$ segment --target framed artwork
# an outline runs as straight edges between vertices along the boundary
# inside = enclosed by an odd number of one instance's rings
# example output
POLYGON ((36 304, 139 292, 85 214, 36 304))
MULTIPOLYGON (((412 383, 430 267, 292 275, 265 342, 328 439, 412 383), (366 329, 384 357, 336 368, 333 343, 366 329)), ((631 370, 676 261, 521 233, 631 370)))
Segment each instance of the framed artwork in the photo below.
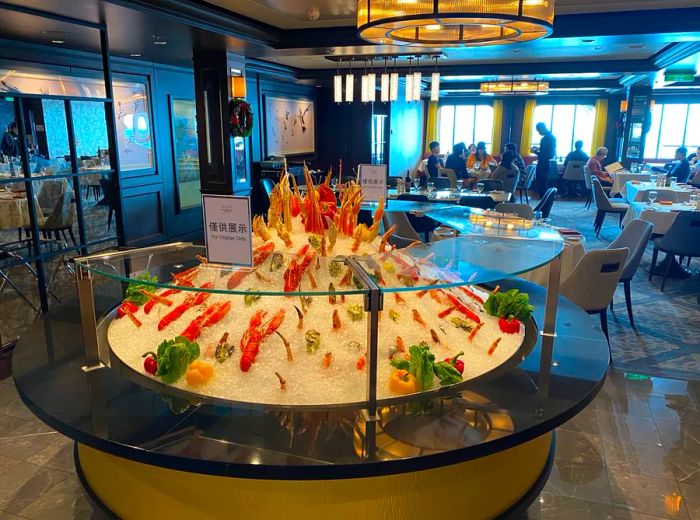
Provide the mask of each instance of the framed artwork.
POLYGON ((298 98, 289 98, 265 96, 265 122, 266 144, 266 156, 273 155, 277 156, 315 153, 315 109, 313 100, 298 98))

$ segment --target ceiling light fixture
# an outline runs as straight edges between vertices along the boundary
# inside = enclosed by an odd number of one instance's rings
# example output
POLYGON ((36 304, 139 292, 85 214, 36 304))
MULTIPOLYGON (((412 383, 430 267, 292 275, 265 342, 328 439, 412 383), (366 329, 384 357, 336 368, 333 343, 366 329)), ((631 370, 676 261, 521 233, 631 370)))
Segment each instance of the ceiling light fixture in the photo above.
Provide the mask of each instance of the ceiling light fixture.
POLYGON ((153 43, 156 45, 167 45, 168 42, 165 40, 161 39, 161 36, 159 35, 154 35, 153 38, 154 39, 153 43))
POLYGON ((55 39, 56 40, 51 40, 51 43, 61 45, 66 43, 66 41, 65 40, 61 40, 55 39))
POLYGON ((394 67, 393 71, 390 75, 390 82, 389 99, 392 103, 398 100, 399 75, 396 71, 396 63, 397 59, 394 57, 394 67))
POLYGON ((141 53, 132 53, 131 52, 130 57, 141 57, 141 53))
POLYGON ((349 60, 349 67, 348 72, 345 77, 345 101, 348 103, 352 103, 354 98, 354 76, 352 73, 352 60, 349 60))
POLYGON ((334 102, 340 104, 343 100, 343 94, 342 89, 343 79, 341 75, 339 69, 340 63, 339 61, 335 63, 337 64, 336 70, 336 74, 334 77, 333 87, 334 97, 334 102))
POLYGON ((374 59, 370 58, 370 71, 368 75, 368 87, 367 96, 368 102, 372 102, 372 103, 376 101, 376 90, 377 84, 375 71, 374 73, 373 68, 373 60, 374 59))
POLYGON ((387 70, 387 59, 385 56, 384 61, 384 71, 381 75, 380 80, 380 99, 382 103, 387 103, 390 99, 390 76, 387 70))
POLYGON ((437 67, 438 61, 438 55, 435 58, 435 70, 432 74, 431 81, 431 88, 430 101, 435 102, 439 101, 440 81, 440 74, 437 67))
POLYGON ((414 89, 413 85, 414 77, 412 70, 412 57, 409 57, 409 70, 405 78, 406 87, 405 90, 405 101, 409 102, 413 101, 413 95, 414 89))
POLYGON ((422 74, 418 69, 420 65, 420 56, 417 56, 417 62, 416 71, 414 72, 413 87, 413 93, 412 97, 413 101, 420 101, 421 97, 422 83, 422 74))
POLYGON ((519 80, 517 81, 491 81, 481 83, 480 88, 481 95, 501 95, 505 96, 512 95, 533 95, 538 96, 547 94, 549 90, 549 83, 540 81, 519 80))
POLYGON ((425 47, 480 46, 530 41, 548 36, 552 33, 554 14, 555 0, 507 0, 496 2, 478 0, 358 0, 357 28, 359 37, 375 44, 417 45, 425 47))
POLYGON ((369 78, 367 72, 367 63, 365 59, 364 72, 361 77, 361 99, 362 103, 369 103, 369 78))

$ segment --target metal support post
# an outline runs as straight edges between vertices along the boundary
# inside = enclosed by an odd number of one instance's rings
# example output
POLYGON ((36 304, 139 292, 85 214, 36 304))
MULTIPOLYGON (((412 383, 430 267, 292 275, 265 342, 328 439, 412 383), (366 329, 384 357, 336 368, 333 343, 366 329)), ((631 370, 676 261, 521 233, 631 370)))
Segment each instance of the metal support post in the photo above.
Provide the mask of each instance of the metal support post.
POLYGON ((76 281, 85 352, 85 358, 86 364, 83 368, 84 372, 106 367, 106 364, 102 361, 107 359, 106 354, 103 355, 100 351, 100 345, 97 333, 97 326, 92 281, 92 274, 83 266, 76 262, 76 281))
POLYGON ((549 265, 549 272, 545 305, 544 323, 540 335, 542 339, 541 349, 540 370, 540 393, 546 396, 549 392, 549 377, 551 370, 554 343, 556 336, 556 318, 560 284, 561 262, 561 252, 557 257, 552 260, 549 265))

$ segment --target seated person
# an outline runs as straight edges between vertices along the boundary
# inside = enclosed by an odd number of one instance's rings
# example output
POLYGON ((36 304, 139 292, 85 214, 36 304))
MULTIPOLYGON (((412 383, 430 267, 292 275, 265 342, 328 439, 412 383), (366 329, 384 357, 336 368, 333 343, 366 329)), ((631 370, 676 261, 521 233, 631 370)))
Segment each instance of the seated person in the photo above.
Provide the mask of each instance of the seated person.
POLYGON ((524 180, 526 166, 522 157, 518 152, 517 144, 512 143, 508 143, 504 147, 505 151, 510 151, 513 155, 512 164, 518 169, 521 179, 524 180))
POLYGON ((690 163, 687 157, 688 151, 686 147, 681 147, 676 150, 676 161, 678 161, 673 167, 669 173, 670 177, 676 177, 678 183, 687 183, 690 176, 690 163))
POLYGON ((440 145, 438 141, 434 141, 430 143, 429 147, 431 155, 429 156, 427 164, 427 171, 431 179, 432 178, 438 178, 438 167, 444 167, 443 161, 439 158, 440 152, 440 145))
POLYGON ((477 169, 479 171, 483 171, 487 172, 490 171, 489 164, 494 164, 495 162, 492 156, 486 152, 486 147, 484 142, 479 142, 476 147, 476 151, 472 154, 470 154, 467 160, 467 169, 477 169), (475 165, 478 161, 480 167, 475 168, 475 165))
POLYGON ((466 146, 462 143, 458 143, 453 146, 453 151, 447 158, 445 164, 445 168, 451 169, 455 172, 457 179, 468 180, 469 176, 466 166, 465 156, 466 154, 466 146))
POLYGON ((585 164, 589 159, 589 156, 582 150, 584 143, 580 139, 574 143, 574 150, 569 153, 565 159, 563 171, 565 171, 569 161, 580 161, 585 164))
POLYGON ((695 166, 700 165, 700 145, 695 152, 690 154, 687 158, 691 166, 695 166))
POLYGON ((503 153, 501 162, 492 175, 490 179, 499 180, 503 183, 503 189, 507 192, 513 193, 519 176, 519 171, 514 162, 514 155, 512 151, 507 150, 503 153))
POLYGON ((602 163, 607 156, 608 150, 606 147, 601 147, 596 150, 596 154, 588 159, 587 166, 591 175, 597 177, 603 186, 612 186, 613 181, 610 175, 603 169, 602 163))

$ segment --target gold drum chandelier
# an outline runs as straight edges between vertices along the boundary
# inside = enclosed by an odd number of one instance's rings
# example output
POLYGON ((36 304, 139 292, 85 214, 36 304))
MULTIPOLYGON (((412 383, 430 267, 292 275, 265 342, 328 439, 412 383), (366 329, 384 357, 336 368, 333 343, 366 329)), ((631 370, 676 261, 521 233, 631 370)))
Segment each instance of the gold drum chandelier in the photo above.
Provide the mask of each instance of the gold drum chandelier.
POLYGON ((426 47, 475 46, 516 43, 546 37, 552 33, 555 0, 358 0, 358 35, 363 39, 376 44, 415 45, 426 47))
POLYGON ((486 95, 546 95, 549 90, 549 83, 541 81, 519 80, 507 81, 491 81, 481 83, 480 88, 481 94, 486 95))

